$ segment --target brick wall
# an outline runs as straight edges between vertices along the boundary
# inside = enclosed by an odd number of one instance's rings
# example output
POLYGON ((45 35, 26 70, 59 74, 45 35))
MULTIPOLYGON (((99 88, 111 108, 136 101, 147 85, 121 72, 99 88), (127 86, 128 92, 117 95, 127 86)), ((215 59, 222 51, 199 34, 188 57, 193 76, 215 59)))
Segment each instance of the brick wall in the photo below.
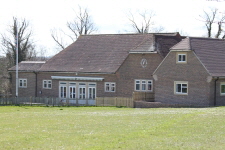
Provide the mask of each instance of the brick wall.
POLYGON ((212 85, 213 87, 212 82, 208 83, 207 78, 209 75, 206 70, 197 58, 192 51, 187 52, 187 63, 185 64, 177 64, 176 61, 176 52, 172 51, 171 51, 162 64, 158 69, 155 74, 156 74, 158 79, 155 83, 156 87, 155 92, 155 101, 170 104, 177 104, 197 106, 211 106, 213 102, 212 97, 213 90, 212 85), (178 95, 174 94, 174 81, 188 81, 188 95, 178 95))
MULTIPOLYGON (((105 81, 97 81, 97 97, 132 97, 134 90, 135 82, 134 84, 135 79, 144 79, 153 80, 151 75, 158 65, 162 60, 159 54, 130 54, 126 60, 115 74, 85 74, 65 73, 57 73, 41 72, 37 73, 37 97, 59 97, 59 80, 53 80, 51 78, 51 76, 79 76, 86 77, 84 76, 93 77, 103 77, 105 81), (116 92, 105 92, 104 87, 104 82, 116 82, 116 92), (52 80, 52 84, 52 89, 45 89, 41 86, 43 86, 43 80, 48 80, 52 80), (147 66, 143 68, 141 65, 141 61, 144 57, 147 61, 147 66)), ((19 95, 24 97, 27 96, 35 96, 35 88, 36 77, 35 73, 19 73, 19 78, 27 78, 27 88, 19 88, 19 95)), ((12 92, 15 96, 15 73, 12 73, 12 92)), ((92 81, 74 81, 77 82, 94 82, 92 81)), ((154 82, 152 87, 154 88, 154 82)))
MULTIPOLYGON (((19 86, 18 91, 18 97, 26 97, 35 96, 36 81, 36 77, 35 73, 31 72, 27 72, 29 73, 19 73, 18 78, 28 79, 27 80, 27 87, 25 88, 20 88, 19 86)), ((11 77, 12 77, 11 81, 12 87, 12 96, 15 97, 16 95, 16 74, 14 73, 13 72, 11 77)))
MULTIPOLYGON (((97 84, 97 97, 132 97, 132 95, 134 91, 134 84, 135 86, 134 80, 137 79, 146 79, 154 81, 151 75, 158 65, 162 60, 162 58, 158 55, 160 54, 130 54, 126 60, 121 66, 119 70, 114 74, 78 74, 78 75, 70 73, 38 73, 38 85, 37 92, 38 90, 37 96, 40 97, 46 96, 49 97, 58 97, 59 93, 59 81, 61 80, 52 80, 52 89, 43 89, 42 86, 42 81, 45 80, 51 80, 51 76, 79 76, 86 77, 84 76, 93 77, 103 77, 104 79, 105 80, 96 82, 97 84), (107 82, 115 82, 116 84, 116 92, 105 92, 104 87, 104 83, 107 82), (147 59, 147 65, 144 69, 140 63, 143 58, 147 59)), ((78 82, 91 82, 89 81, 75 81, 78 82)), ((154 84, 153 82, 153 86, 154 88, 154 84)))
MULTIPOLYGON (((220 79, 216 81, 216 102, 216 106, 225 106, 225 95, 221 95, 220 91, 221 89, 220 84, 222 83, 220 82, 225 82, 225 80, 223 77, 222 79, 218 78, 220 79)), ((215 88, 214 86, 215 84, 213 84, 212 88, 215 88)), ((215 80, 212 81, 215 83, 215 80)))
POLYGON ((77 74, 77 75, 74 73, 52 73, 42 72, 38 74, 38 97, 58 97, 59 95, 59 81, 66 81, 64 80, 53 80, 51 78, 51 76, 67 76, 90 77, 103 77, 104 79, 104 81, 69 81, 72 82, 96 82, 97 84, 97 96, 100 97, 104 97, 109 96, 107 97, 116 96, 117 92, 117 89, 116 92, 104 92, 104 82, 115 82, 117 81, 117 77, 116 74, 77 74), (43 80, 52 80, 52 88, 53 89, 43 89, 42 86, 42 82, 43 80), (40 92, 41 90, 41 94, 40 92))
POLYGON ((152 80, 153 82, 153 91, 151 92, 154 92, 154 81, 152 75, 152 74, 156 68, 162 60, 162 59, 159 54, 130 54, 124 63, 118 71, 117 76, 118 76, 118 80, 117 85, 118 96, 123 97, 132 97, 133 91, 134 93, 135 83, 135 79, 145 79, 152 80), (147 61, 147 65, 144 69, 141 65, 141 61, 142 59, 146 59, 147 61))

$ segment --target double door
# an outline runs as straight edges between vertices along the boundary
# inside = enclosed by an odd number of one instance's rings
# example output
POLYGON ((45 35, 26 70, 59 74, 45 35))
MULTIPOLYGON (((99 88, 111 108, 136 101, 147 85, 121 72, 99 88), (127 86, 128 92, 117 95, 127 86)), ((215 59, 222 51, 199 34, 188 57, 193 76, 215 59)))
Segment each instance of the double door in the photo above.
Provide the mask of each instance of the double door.
POLYGON ((59 87, 59 97, 62 98, 67 99, 65 98, 74 99, 91 99, 95 100, 96 96, 96 83, 90 83, 81 82, 83 83, 75 82, 60 82, 59 87))

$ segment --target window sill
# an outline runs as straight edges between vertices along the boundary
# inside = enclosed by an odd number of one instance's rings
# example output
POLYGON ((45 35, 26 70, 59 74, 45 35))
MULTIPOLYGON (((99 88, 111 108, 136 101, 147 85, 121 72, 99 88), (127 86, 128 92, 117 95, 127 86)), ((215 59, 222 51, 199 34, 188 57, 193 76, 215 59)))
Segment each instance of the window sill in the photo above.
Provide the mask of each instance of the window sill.
POLYGON ((150 91, 139 90, 135 90, 135 92, 154 92, 152 90, 150 91))
POLYGON ((177 62, 177 64, 187 64, 187 62, 177 62))
POLYGON ((174 93, 174 95, 188 95, 188 93, 174 93))

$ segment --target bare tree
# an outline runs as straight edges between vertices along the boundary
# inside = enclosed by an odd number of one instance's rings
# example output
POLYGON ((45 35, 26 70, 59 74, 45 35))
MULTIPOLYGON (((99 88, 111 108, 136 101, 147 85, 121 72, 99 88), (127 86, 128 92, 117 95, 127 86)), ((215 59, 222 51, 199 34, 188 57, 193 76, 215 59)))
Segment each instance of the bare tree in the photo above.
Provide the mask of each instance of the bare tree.
POLYGON ((32 34, 31 28, 30 30, 29 27, 29 22, 24 19, 19 20, 15 17, 13 17, 13 24, 11 25, 9 25, 9 30, 8 28, 7 33, 1 34, 1 46, 3 51, 6 55, 6 56, 9 60, 9 67, 16 64, 16 41, 18 38, 18 62, 19 62, 30 59, 32 57, 36 56, 35 46, 31 38, 32 34), (17 38, 17 34, 18 32, 18 36, 17 38))
POLYGON ((73 21, 69 22, 67 22, 67 27, 71 30, 69 31, 73 32, 75 37, 71 36, 71 40, 77 39, 80 35, 84 35, 91 34, 92 32, 97 30, 94 24, 91 19, 91 17, 88 12, 86 7, 83 11, 79 5, 79 12, 76 16, 76 17, 73 21))
MULTIPOLYGON (((225 21, 225 17, 223 14, 222 17, 219 13, 218 9, 216 8, 212 8, 211 7, 210 12, 204 11, 204 15, 199 17, 204 20, 202 20, 205 24, 207 31, 207 35, 208 37, 212 37, 214 35, 212 35, 214 30, 212 29, 216 28, 213 26, 217 25, 217 29, 216 31, 215 38, 220 38, 221 35, 223 30, 223 25, 225 24, 224 19, 225 21)), ((224 38, 224 37, 225 36, 221 37, 224 38)))
POLYGON ((0 97, 7 96, 9 96, 10 92, 10 88, 9 75, 7 71, 8 65, 7 67, 8 63, 8 59, 6 57, 0 56, 0 97))
MULTIPOLYGON (((216 34, 215 38, 219 38, 223 30, 223 25, 225 24, 224 20, 225 22, 225 16, 221 16, 223 17, 217 22, 218 26, 217 34, 216 34)), ((225 32, 224 35, 223 34, 222 39, 224 39, 225 37, 225 32)))
POLYGON ((62 30, 57 31, 57 29, 53 29, 52 31, 51 29, 51 36, 56 43, 58 47, 62 50, 63 49, 65 49, 66 45, 67 45, 64 41, 60 33, 58 32, 61 31, 62 33, 62 30))
POLYGON ((85 35, 90 34, 93 32, 97 31, 97 29, 91 18, 87 9, 88 8, 82 9, 79 5, 79 9, 78 13, 75 13, 75 17, 72 21, 68 21, 66 24, 68 31, 69 29, 68 33, 65 32, 61 30, 58 31, 55 29, 51 31, 51 35, 53 39, 56 43, 61 49, 64 49, 67 45, 63 39, 61 35, 63 34, 63 35, 67 37, 73 42, 81 35, 85 35))
POLYGON ((155 14, 152 10, 150 13, 146 11, 142 12, 139 12, 137 16, 136 14, 136 18, 133 13, 129 12, 128 20, 129 20, 131 26, 137 34, 138 33, 142 33, 140 34, 149 33, 151 31, 160 32, 164 30, 165 29, 161 26, 160 26, 156 28, 154 28, 153 16, 154 18, 155 16, 155 14))

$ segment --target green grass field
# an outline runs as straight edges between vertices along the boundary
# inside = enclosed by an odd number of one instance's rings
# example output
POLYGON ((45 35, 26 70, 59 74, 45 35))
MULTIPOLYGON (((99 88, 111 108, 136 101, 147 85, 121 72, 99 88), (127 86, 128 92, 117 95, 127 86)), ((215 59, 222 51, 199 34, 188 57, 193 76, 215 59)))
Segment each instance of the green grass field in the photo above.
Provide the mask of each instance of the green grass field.
POLYGON ((152 149, 158 149, 162 150, 169 149, 173 150, 176 149, 225 149, 225 107, 207 108, 169 108, 147 109, 118 108, 110 107, 25 107, 13 106, 15 107, 2 106, 0 109, 0 149, 105 149, 130 149, 128 150, 145 149, 147 150, 152 149))

